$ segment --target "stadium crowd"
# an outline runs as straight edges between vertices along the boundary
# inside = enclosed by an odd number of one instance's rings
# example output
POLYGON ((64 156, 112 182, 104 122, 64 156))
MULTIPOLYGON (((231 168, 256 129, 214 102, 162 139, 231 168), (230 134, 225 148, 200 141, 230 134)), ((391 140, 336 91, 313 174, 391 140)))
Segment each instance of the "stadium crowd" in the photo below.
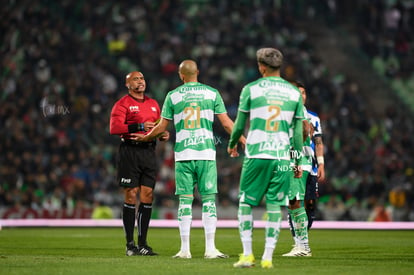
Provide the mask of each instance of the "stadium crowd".
POLYGON ((396 1, 362 1, 358 15, 358 32, 360 44, 362 49, 367 55, 371 61, 373 69, 381 76, 387 79, 395 92, 408 106, 412 110, 414 110, 414 99, 413 95, 414 87, 414 54, 413 50, 414 36, 414 5, 413 1, 407 1, 400 0, 396 1))
MULTIPOLYGON (((102 205, 120 208, 122 196, 115 181, 115 159, 119 140, 107 132, 111 105, 125 92, 124 79, 127 72, 137 69, 145 74, 149 93, 161 103, 167 91, 178 85, 177 66, 183 59, 190 57, 198 61, 201 73, 199 81, 219 88, 231 118, 235 118, 240 90, 247 83, 258 77, 255 53, 260 46, 275 46, 283 51, 287 63, 283 70, 283 76, 289 80, 300 79, 308 88, 308 109, 317 112, 321 117, 324 135, 327 180, 320 184, 319 219, 330 220, 414 220, 414 127, 410 113, 401 102, 391 102, 380 116, 375 115, 369 102, 363 101, 358 83, 347 77, 345 72, 334 72, 325 66, 309 42, 306 31, 297 26, 297 21, 304 20, 316 12, 320 16, 333 17, 332 1, 318 1, 323 8, 312 11, 312 1, 274 1, 268 0, 246 1, 143 1, 33 1, 8 1, 1 11, 0 31, 2 35, 0 88, 0 209, 77 209, 102 205), (390 212, 382 216, 375 213, 385 210, 390 212)), ((230 159, 226 152, 228 135, 218 126, 216 135, 219 182, 219 206, 236 205, 241 163, 241 159, 230 159)), ((156 207, 170 207, 177 203, 174 193, 174 176, 172 143, 158 144, 160 171, 155 191, 156 207)), ((360 44, 374 61, 381 46, 379 42, 384 38, 379 30, 366 28, 362 37, 373 37, 372 41, 360 44)), ((399 71, 385 74, 393 80, 403 75, 409 85, 413 83, 412 66, 400 51, 394 48, 399 64, 399 71)), ((404 39, 411 39, 404 53, 413 52, 412 29, 404 39)), ((412 22, 412 6, 402 12, 412 22)), ((360 5, 361 18, 373 9, 364 9, 368 6, 360 5)), ((399 41, 398 31, 393 31, 395 42, 399 41)), ((413 87, 407 86, 412 98, 413 87)))

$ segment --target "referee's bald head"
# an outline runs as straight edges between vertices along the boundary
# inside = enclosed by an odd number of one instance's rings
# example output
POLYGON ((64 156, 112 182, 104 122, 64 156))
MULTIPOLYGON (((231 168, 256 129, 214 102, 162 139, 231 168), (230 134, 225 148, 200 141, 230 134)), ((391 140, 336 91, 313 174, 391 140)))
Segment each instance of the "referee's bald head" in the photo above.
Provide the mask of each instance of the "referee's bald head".
POLYGON ((126 82, 127 82, 132 78, 135 76, 140 75, 142 75, 142 73, 138 71, 133 71, 129 73, 128 73, 125 78, 126 82))

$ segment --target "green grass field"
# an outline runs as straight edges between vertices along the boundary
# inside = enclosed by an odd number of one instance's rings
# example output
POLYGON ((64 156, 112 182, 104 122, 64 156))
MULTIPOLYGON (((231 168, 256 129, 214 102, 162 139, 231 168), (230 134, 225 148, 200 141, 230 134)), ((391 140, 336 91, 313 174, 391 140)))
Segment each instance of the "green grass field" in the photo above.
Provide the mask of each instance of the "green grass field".
POLYGON ((230 255, 230 259, 215 259, 207 260, 203 258, 204 248, 204 237, 202 229, 192 229, 191 244, 192 259, 172 259, 171 256, 178 252, 180 246, 178 229, 151 228, 149 234, 149 244, 161 255, 152 257, 135 256, 127 258, 124 253, 123 228, 4 228, 0 232, 0 274, 140 274, 297 274, 414 274, 414 231, 410 230, 403 231, 347 230, 310 230, 310 242, 314 257, 304 258, 289 258, 280 256, 291 249, 292 240, 288 229, 282 229, 273 260, 274 268, 266 271, 260 267, 260 259, 263 252, 264 238, 264 229, 254 229, 254 251, 256 258, 257 267, 246 269, 234 269, 232 264, 238 260, 238 254, 242 251, 237 229, 217 229, 216 244, 219 249, 230 255))

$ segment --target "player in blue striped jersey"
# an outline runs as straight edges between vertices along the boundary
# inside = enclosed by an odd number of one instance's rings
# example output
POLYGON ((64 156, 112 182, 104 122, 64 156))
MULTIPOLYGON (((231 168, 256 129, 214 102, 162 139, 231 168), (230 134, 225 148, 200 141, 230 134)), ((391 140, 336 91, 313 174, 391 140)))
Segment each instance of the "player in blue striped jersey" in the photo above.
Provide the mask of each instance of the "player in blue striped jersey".
MULTIPOLYGON (((308 217, 308 229, 310 229, 315 218, 316 202, 317 197, 318 199, 318 182, 323 182, 325 178, 324 159, 324 146, 322 138, 322 128, 319 116, 315 113, 308 110, 306 116, 310 119, 311 137, 311 147, 313 151, 312 169, 308 177, 305 198, 305 207, 308 217)), ((306 97, 306 91, 305 93, 305 99, 306 97)))

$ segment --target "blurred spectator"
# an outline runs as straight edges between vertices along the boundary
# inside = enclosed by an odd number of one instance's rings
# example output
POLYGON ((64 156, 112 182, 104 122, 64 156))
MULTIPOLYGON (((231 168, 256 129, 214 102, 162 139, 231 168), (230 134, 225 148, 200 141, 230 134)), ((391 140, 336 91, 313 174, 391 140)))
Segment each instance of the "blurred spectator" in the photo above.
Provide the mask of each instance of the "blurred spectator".
POLYGON ((388 209, 382 204, 377 204, 373 209, 368 218, 368 221, 383 222, 387 222, 392 221, 392 218, 389 209, 388 209))

